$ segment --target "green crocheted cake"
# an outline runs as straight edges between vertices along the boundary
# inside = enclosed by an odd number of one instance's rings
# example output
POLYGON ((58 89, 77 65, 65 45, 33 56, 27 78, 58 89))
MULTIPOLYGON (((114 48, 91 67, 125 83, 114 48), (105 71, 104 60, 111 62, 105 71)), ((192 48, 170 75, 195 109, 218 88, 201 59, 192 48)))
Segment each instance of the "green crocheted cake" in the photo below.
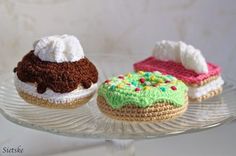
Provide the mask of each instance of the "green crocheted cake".
POLYGON ((158 103, 168 103, 176 107, 180 107, 186 104, 186 96, 188 88, 183 82, 170 75, 164 75, 158 71, 154 72, 146 72, 141 71, 129 73, 125 75, 121 75, 110 79, 101 84, 98 91, 98 96, 102 96, 106 100, 107 104, 111 106, 113 109, 117 109, 121 108, 126 105, 132 104, 140 108, 146 108, 158 103))

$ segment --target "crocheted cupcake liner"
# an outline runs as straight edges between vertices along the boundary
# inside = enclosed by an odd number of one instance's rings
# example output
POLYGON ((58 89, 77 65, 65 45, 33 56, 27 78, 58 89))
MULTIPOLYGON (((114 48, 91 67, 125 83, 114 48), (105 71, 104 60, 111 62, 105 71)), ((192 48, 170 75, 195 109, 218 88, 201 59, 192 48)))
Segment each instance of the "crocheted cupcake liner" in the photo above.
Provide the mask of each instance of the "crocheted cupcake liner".
POLYGON ((70 109, 78 107, 85 104, 90 101, 90 100, 93 96, 96 93, 94 92, 87 96, 82 98, 76 99, 70 102, 63 103, 57 104, 59 103, 54 103, 44 99, 36 97, 24 92, 20 91, 18 91, 19 96, 20 96, 27 102, 31 104, 43 107, 59 109, 70 109))
POLYGON ((121 107, 123 108, 118 109, 114 109, 109 105, 107 103, 104 97, 98 95, 97 100, 97 104, 100 111, 111 118, 119 120, 132 121, 144 121, 142 122, 149 121, 160 121, 172 119, 180 116, 187 110, 188 104, 188 99, 186 95, 186 100, 184 105, 180 107, 176 107, 170 104, 166 103, 158 103, 152 106, 145 108, 140 108, 132 104, 121 107))

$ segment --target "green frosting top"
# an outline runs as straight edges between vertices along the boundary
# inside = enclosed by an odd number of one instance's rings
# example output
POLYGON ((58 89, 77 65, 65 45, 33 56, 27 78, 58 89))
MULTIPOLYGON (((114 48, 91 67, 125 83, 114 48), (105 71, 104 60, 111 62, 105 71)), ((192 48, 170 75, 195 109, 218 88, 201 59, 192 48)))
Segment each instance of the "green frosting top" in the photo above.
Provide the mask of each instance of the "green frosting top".
POLYGON ((144 108, 150 106, 157 103, 166 102, 175 106, 180 107, 185 104, 186 97, 187 91, 187 86, 181 81, 170 75, 164 75, 159 72, 146 72, 140 71, 138 72, 134 72, 123 75, 118 76, 105 81, 99 88, 98 93, 99 96, 103 96, 109 105, 114 109, 118 109, 126 105, 131 104, 135 105, 139 107, 144 108))

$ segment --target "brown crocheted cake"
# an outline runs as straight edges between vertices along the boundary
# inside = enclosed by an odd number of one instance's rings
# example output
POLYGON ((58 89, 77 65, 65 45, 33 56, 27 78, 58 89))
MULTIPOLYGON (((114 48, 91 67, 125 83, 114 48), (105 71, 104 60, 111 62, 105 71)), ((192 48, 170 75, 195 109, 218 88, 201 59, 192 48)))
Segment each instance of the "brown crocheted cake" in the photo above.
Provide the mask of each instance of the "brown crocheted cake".
POLYGON ((45 37, 35 42, 34 49, 24 56, 22 60, 18 63, 16 68, 14 69, 15 75, 15 85, 17 90, 19 94, 23 99, 29 103, 47 107, 52 108, 73 108, 81 105, 89 101, 95 93, 97 88, 98 74, 97 69, 89 59, 84 56, 83 50, 77 38, 73 36, 65 35, 60 36, 53 36, 45 37))

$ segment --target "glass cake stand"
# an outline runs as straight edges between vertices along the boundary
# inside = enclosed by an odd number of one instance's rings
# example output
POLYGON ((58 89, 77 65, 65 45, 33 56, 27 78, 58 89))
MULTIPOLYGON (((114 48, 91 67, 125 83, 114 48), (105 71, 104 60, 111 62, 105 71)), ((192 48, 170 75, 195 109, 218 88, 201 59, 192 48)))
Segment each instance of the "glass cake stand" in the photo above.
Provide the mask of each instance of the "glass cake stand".
MULTIPOLYGON (((3 73, 0 77, 1 81, 0 86, 0 111, 3 116, 10 121, 19 125, 30 128, 65 136, 87 138, 101 138, 105 140, 111 155, 134 155, 133 140, 142 139, 156 138, 180 134, 196 132, 204 130, 224 124, 233 121, 236 117, 236 107, 235 103, 236 97, 236 90, 235 81, 224 76, 225 83, 223 93, 220 95, 200 103, 190 103, 188 110, 184 114, 183 116, 173 120, 162 122, 127 122, 110 119, 102 114, 98 109, 96 105, 96 96, 86 104, 76 109, 69 110, 49 109, 32 105, 25 102, 19 97, 15 89, 13 81, 13 74, 3 73)), ((123 73, 127 73, 133 70, 132 64, 145 57, 132 56, 110 55, 87 56, 97 67, 99 71, 99 84, 109 77, 118 75, 123 73)))

